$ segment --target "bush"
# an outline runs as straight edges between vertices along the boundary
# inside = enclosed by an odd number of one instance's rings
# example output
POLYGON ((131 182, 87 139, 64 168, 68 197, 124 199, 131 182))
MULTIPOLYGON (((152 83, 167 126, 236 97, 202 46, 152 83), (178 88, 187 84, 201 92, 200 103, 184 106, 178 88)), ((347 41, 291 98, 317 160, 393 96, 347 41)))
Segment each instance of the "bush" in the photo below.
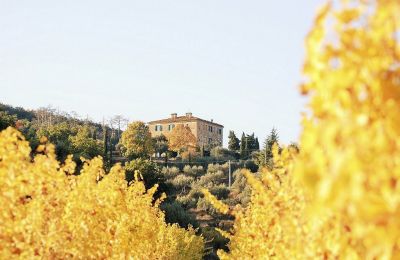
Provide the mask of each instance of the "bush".
POLYGON ((202 197, 197 200, 196 208, 199 210, 202 210, 207 212, 208 214, 213 215, 217 215, 218 213, 218 212, 212 205, 212 204, 203 197, 202 197))
POLYGON ((243 173, 247 171, 246 169, 238 169, 233 173, 233 177, 234 181, 232 184, 229 197, 230 197, 229 204, 232 205, 240 204, 244 207, 248 207, 247 206, 250 201, 251 195, 251 188, 249 184, 248 185, 247 180, 243 173))
POLYGON ((205 172, 203 166, 199 165, 201 166, 193 166, 192 169, 196 174, 198 176, 203 175, 205 172))
POLYGON ((161 172, 162 172, 163 175, 167 178, 173 178, 177 176, 180 172, 179 168, 178 168, 174 166, 175 167, 163 167, 161 172))
POLYGON ((214 147, 210 152, 210 156, 218 160, 235 160, 236 158, 236 152, 232 151, 222 147, 218 146, 219 147, 214 147))
POLYGON ((200 178, 197 184, 202 187, 210 186, 218 184, 223 183, 226 179, 227 178, 223 171, 219 171, 221 170, 214 172, 209 172, 200 178))
POLYGON ((259 168, 257 164, 252 160, 246 160, 244 164, 244 167, 254 173, 258 171, 259 168))
POLYGON ((198 158, 200 154, 196 151, 191 149, 191 150, 181 152, 181 154, 180 155, 183 161, 187 161, 191 162, 192 161, 197 159, 195 158, 198 158))
POLYGON ((219 199, 226 199, 229 195, 230 192, 228 187, 224 184, 223 183, 218 185, 217 185, 210 188, 209 191, 215 196, 219 199))
POLYGON ((223 164, 209 164, 207 169, 207 173, 214 173, 218 171, 222 171, 223 173, 228 174, 229 168, 229 164, 227 163, 223 164))
POLYGON ((166 184, 166 180, 164 175, 162 174, 160 169, 157 164, 149 160, 141 158, 137 158, 126 163, 124 167, 126 171, 125 176, 128 183, 134 180, 136 171, 143 177, 143 181, 147 189, 151 188, 158 183, 158 187, 156 195, 157 198, 164 192, 168 193, 168 187, 166 184))
MULTIPOLYGON (((211 227, 203 227, 205 228, 201 228, 201 232, 203 237, 204 237, 205 241, 209 241, 208 243, 211 245, 214 250, 222 249, 226 251, 228 250, 228 248, 227 244, 229 243, 229 239, 226 238, 221 235, 215 228, 211 227)), ((218 257, 215 259, 219 259, 218 257)))
POLYGON ((196 194, 194 193, 189 192, 189 194, 185 195, 178 195, 176 199, 176 201, 180 203, 186 208, 195 208, 197 204, 197 201, 198 197, 194 195, 196 194))
POLYGON ((193 177, 182 174, 181 174, 171 180, 166 181, 174 186, 173 187, 177 190, 181 190, 190 187, 194 180, 194 178, 193 177))
POLYGON ((185 165, 183 169, 183 172, 187 175, 195 176, 196 174, 196 172, 194 172, 192 167, 189 165, 185 165))
POLYGON ((164 211, 165 215, 165 221, 168 223, 172 224, 177 223, 180 227, 184 228, 188 228, 190 226, 197 228, 199 225, 195 218, 184 209, 179 202, 175 201, 174 202, 168 203, 163 203, 160 208, 164 211))

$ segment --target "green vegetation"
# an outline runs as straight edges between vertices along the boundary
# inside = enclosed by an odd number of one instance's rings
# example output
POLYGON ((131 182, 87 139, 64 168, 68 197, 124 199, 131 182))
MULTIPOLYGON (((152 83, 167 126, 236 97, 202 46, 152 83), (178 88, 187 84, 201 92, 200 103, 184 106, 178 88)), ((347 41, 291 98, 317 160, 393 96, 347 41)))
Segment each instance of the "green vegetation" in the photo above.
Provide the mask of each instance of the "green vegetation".
POLYGON ((120 141, 120 145, 122 153, 126 158, 132 159, 151 156, 150 155, 154 152, 153 141, 148 127, 145 123, 140 121, 136 121, 128 125, 128 128, 122 134, 120 141))

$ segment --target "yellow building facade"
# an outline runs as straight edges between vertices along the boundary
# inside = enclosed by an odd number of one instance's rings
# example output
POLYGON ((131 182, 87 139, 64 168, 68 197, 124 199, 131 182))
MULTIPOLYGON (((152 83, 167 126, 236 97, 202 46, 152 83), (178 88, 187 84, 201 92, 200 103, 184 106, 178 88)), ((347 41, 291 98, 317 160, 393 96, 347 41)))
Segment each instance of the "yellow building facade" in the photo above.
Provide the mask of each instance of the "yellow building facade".
POLYGON ((191 130, 197 140, 197 145, 200 147, 218 146, 222 146, 223 140, 223 125, 213 122, 213 120, 209 121, 193 116, 192 113, 187 113, 183 116, 179 116, 174 112, 169 118, 148 122, 148 124, 152 137, 160 136, 161 134, 167 137, 174 127, 180 124, 188 126, 191 130))

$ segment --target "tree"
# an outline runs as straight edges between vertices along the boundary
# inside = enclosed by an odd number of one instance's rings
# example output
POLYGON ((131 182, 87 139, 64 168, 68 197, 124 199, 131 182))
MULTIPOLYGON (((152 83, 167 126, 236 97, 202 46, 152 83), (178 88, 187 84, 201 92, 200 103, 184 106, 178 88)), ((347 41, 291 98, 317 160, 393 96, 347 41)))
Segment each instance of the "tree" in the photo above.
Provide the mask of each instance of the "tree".
POLYGON ((254 133, 251 134, 253 135, 248 135, 246 136, 247 146, 247 155, 249 155, 254 151, 256 150, 256 142, 254 133))
POLYGON ((254 149, 257 151, 261 150, 260 149, 259 141, 257 137, 255 140, 255 144, 254 149))
POLYGON ((234 132, 235 131, 230 131, 229 134, 228 139, 229 137, 228 145, 228 149, 232 151, 238 151, 240 148, 240 141, 236 136, 234 132))
POLYGON ((108 150, 108 131, 107 127, 103 125, 103 154, 104 158, 107 158, 108 150))
POLYGON ((69 137, 74 136, 77 132, 76 128, 71 126, 66 122, 59 123, 48 125, 46 124, 38 125, 37 135, 39 138, 44 137, 48 138, 48 140, 54 144, 56 148, 56 152, 58 160, 64 160, 69 154, 73 153, 69 137))
POLYGON ((279 143, 279 139, 277 131, 274 127, 266 138, 263 144, 263 149, 255 154, 253 158, 258 166, 268 166, 268 168, 272 169, 273 165, 273 159, 272 161, 273 155, 273 148, 274 144, 278 145, 278 151, 280 150, 279 143))
POLYGON ((11 126, 15 126, 16 120, 17 122, 17 117, 14 115, 7 114, 9 113, 5 111, 0 111, 0 131, 7 128, 7 127, 11 126))
POLYGON ((90 136, 92 132, 89 126, 85 125, 79 127, 76 135, 74 136, 70 136, 69 139, 71 143, 71 150, 73 153, 76 160, 77 160, 81 157, 88 159, 94 158, 95 156, 103 154, 102 153, 102 143, 97 141, 90 136))
POLYGON ((200 157, 204 157, 205 155, 205 149, 204 144, 200 146, 199 149, 199 155, 200 157))
POLYGON ((131 159, 137 158, 146 157, 152 154, 154 150, 153 143, 149 129, 144 122, 136 121, 137 122, 130 123, 127 128, 122 134, 120 141, 121 150, 123 155, 131 159))
POLYGON ((274 144, 277 143, 279 146, 279 137, 276 129, 274 128, 273 127, 270 133, 267 137, 264 142, 264 154, 266 155, 266 159, 267 161, 271 159, 273 155, 272 154, 272 149, 274 144))
POLYGON ((178 152, 178 154, 185 151, 187 152, 191 152, 195 153, 196 152, 197 142, 196 138, 191 131, 189 127, 182 124, 179 124, 174 128, 168 136, 169 146, 172 151, 178 152))
MULTIPOLYGON (((164 175, 162 175, 160 169, 155 162, 153 162, 147 159, 142 158, 138 158, 125 163, 124 168, 126 171, 125 178, 128 183, 130 183, 135 180, 135 172, 138 172, 142 181, 144 182, 145 186, 149 189, 153 187, 154 185, 158 184, 162 186, 165 182, 164 175)), ((164 188, 160 193, 160 189, 158 189, 158 195, 165 191, 164 188)))
POLYGON ((113 129, 113 126, 116 125, 117 129, 117 137, 116 135, 117 140, 119 140, 121 136, 121 130, 123 126, 126 126, 128 119, 125 118, 121 115, 114 115, 110 120, 110 124, 113 129))
POLYGON ((160 157, 162 154, 167 152, 169 148, 168 144, 168 140, 165 136, 165 135, 162 134, 153 138, 154 146, 154 151, 159 154, 160 157))
POLYGON ((243 131, 240 143, 240 157, 241 159, 245 159, 247 157, 246 150, 246 137, 244 132, 243 131))

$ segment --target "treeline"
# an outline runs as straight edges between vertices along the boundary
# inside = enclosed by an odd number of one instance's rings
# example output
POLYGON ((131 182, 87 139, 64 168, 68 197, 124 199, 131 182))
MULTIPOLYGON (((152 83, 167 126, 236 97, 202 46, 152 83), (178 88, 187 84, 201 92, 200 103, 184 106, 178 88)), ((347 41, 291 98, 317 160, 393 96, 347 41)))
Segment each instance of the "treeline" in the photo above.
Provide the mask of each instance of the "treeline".
POLYGON ((0 104, 0 131, 10 126, 17 128, 24 136, 27 141, 29 141, 31 148, 34 151, 39 144, 41 138, 46 137, 49 141, 55 145, 57 159, 63 161, 69 154, 73 154, 73 159, 79 164, 81 156, 89 160, 99 155, 104 156, 106 163, 110 166, 112 158, 112 150, 114 150, 120 139, 123 125, 127 120, 120 116, 115 116, 102 124, 94 122, 87 118, 81 120, 76 112, 67 113, 50 107, 45 107, 34 110, 29 110, 4 104, 0 104))

